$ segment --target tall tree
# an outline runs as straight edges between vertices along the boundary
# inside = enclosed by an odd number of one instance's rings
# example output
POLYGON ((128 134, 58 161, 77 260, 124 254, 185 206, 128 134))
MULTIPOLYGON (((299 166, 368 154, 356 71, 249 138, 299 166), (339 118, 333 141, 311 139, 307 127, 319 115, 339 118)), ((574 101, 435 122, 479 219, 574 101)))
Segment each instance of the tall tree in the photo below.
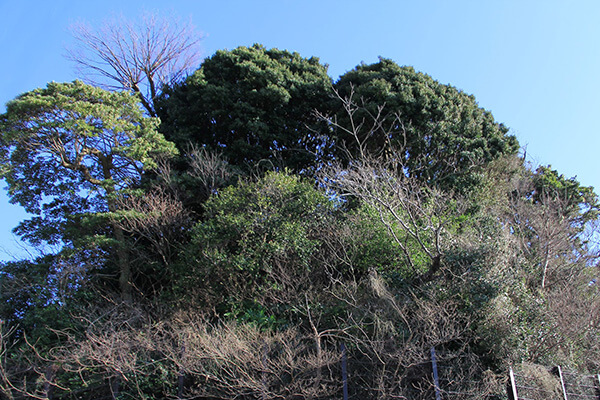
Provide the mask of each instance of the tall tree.
POLYGON ((518 143, 515 137, 508 134, 508 129, 495 121, 491 113, 479 107, 474 97, 448 85, 441 84, 425 74, 417 72, 411 67, 401 67, 389 59, 382 59, 376 63, 368 65, 362 64, 340 77, 335 86, 340 101, 330 117, 334 122, 336 144, 345 151, 338 154, 337 159, 369 155, 386 158, 403 166, 407 174, 429 184, 445 187, 460 188, 471 184, 479 167, 503 154, 514 154, 518 149, 518 143))
POLYGON ((109 89, 126 89, 136 94, 149 115, 156 116, 154 102, 164 86, 177 82, 185 77, 199 62, 199 52, 198 45, 200 38, 190 23, 182 23, 176 19, 163 17, 153 14, 147 14, 137 24, 122 18, 106 22, 100 28, 94 29, 84 24, 74 25, 72 32, 79 46, 69 51, 68 56, 76 65, 86 82, 109 89))
POLYGON ((576 276, 571 270, 579 264, 588 265, 598 258, 598 252, 587 240, 585 230, 589 228, 598 220, 600 204, 593 188, 583 186, 574 178, 567 178, 547 166, 540 166, 534 171, 525 170, 521 176, 513 178, 514 187, 510 195, 509 221, 515 237, 519 239, 525 257, 538 274, 532 272, 531 281, 543 289, 554 282, 567 282, 576 276))
POLYGON ((205 146, 214 151, 220 151, 230 163, 249 169, 265 159, 274 167, 288 167, 299 171, 315 164, 315 155, 319 150, 323 139, 318 135, 320 122, 312 111, 322 108, 330 96, 331 80, 327 74, 327 68, 314 57, 307 59, 296 53, 255 45, 251 47, 239 47, 230 51, 220 51, 204 61, 200 69, 181 84, 166 92, 158 111, 162 121, 161 128, 167 138, 176 142, 181 149, 190 144, 205 146))
MULTIPOLYGON (((45 88, 25 93, 8 103, 6 113, 0 116, 0 156, 3 165, 0 176, 6 180, 11 202, 20 204, 34 217, 17 226, 16 231, 32 243, 74 243, 81 239, 82 231, 71 231, 74 226, 81 228, 81 221, 87 217, 104 213, 115 213, 118 209, 117 195, 139 184, 143 171, 155 165, 154 156, 175 153, 174 145, 163 138, 156 130, 158 119, 145 117, 136 97, 124 92, 110 92, 76 81, 72 83, 51 83, 45 88)), ((117 224, 112 224, 109 234, 116 242, 117 263, 119 267, 119 284, 124 300, 131 300, 132 291, 130 283, 131 271, 122 228, 117 224)))

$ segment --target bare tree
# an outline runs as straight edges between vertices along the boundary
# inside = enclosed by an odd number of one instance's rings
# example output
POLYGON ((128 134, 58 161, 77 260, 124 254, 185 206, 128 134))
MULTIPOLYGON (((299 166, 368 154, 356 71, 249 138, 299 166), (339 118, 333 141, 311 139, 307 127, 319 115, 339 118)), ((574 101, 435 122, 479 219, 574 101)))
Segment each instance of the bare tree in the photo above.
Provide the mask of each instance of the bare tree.
POLYGON ((18 344, 15 335, 17 330, 15 326, 6 326, 5 322, 0 319, 0 399, 10 400, 23 398, 45 400, 51 398, 55 388, 64 389, 54 380, 59 370, 59 366, 41 355, 36 346, 28 341, 24 335, 24 345, 17 350, 18 344))
POLYGON ((154 14, 145 14, 140 22, 134 23, 121 17, 106 21, 101 27, 95 29, 84 23, 75 24, 72 28, 72 33, 79 44, 73 49, 68 50, 67 58, 74 62, 78 71, 87 82, 112 90, 121 89, 132 91, 138 95, 143 106, 151 116, 156 116, 155 101, 164 86, 182 80, 199 61, 199 42, 201 37, 196 34, 192 25, 173 18, 162 17, 154 14))
POLYGON ((194 145, 190 145, 185 156, 188 161, 190 168, 190 175, 196 179, 198 184, 197 191, 203 196, 207 198, 212 194, 216 193, 218 189, 226 185, 236 174, 235 168, 228 163, 220 152, 212 152, 204 147, 198 147, 194 145))
POLYGON ((442 191, 425 183, 419 179, 420 172, 416 170, 411 171, 406 165, 406 131, 400 114, 386 113, 383 104, 372 113, 365 107, 363 99, 355 99, 354 89, 346 98, 336 92, 335 94, 342 107, 346 122, 342 125, 336 118, 316 112, 317 117, 326 122, 334 129, 343 131, 352 143, 338 143, 348 160, 344 165, 329 164, 321 169, 320 178, 323 185, 339 195, 357 198, 377 212, 382 222, 403 253, 409 266, 415 275, 424 273, 415 261, 419 257, 414 253, 417 247, 430 261, 430 266, 420 278, 428 279, 440 268, 442 255, 446 245, 444 241, 447 225, 464 210, 463 201, 452 193, 442 191), (369 150, 369 143, 375 137, 391 138, 392 136, 403 137, 403 142, 394 145, 388 140, 375 152, 369 150))
POLYGON ((406 261, 416 275, 420 271, 415 263, 414 244, 432 261, 428 273, 434 273, 439 268, 442 255, 445 247, 444 238, 446 228, 455 216, 460 215, 462 205, 449 194, 427 187, 414 179, 397 173, 400 168, 372 159, 356 161, 347 168, 332 168, 325 171, 324 183, 341 195, 354 196, 375 210, 393 239, 398 245, 406 257, 406 261))
POLYGON ((520 248, 527 260, 539 267, 539 280, 531 285, 538 286, 543 290, 550 284, 577 276, 572 269, 585 263, 585 259, 594 256, 585 252, 585 248, 577 249, 577 237, 583 238, 576 226, 580 215, 573 215, 568 212, 569 201, 565 196, 541 193, 537 202, 532 200, 530 194, 533 190, 533 183, 530 177, 524 177, 514 182, 513 195, 510 199, 509 210, 509 222, 520 241, 520 248))
POLYGON ((185 375, 185 387, 181 390, 190 398, 211 398, 218 399, 249 398, 272 399, 292 398, 309 399, 330 396, 338 391, 340 386, 335 367, 339 362, 339 354, 336 349, 324 345, 319 349, 314 348, 314 338, 293 328, 275 332, 265 331, 254 325, 232 322, 210 323, 196 310, 175 313, 158 321, 142 309, 118 303, 110 310, 98 309, 92 311, 84 337, 65 332, 65 345, 53 349, 52 358, 64 366, 64 371, 85 386, 93 386, 94 382, 105 383, 97 392, 105 391, 106 383, 117 380, 122 383, 122 388, 142 399, 148 377, 164 376, 163 388, 158 381, 152 389, 156 393, 167 394, 168 379, 185 375))
POLYGON ((165 189, 159 186, 142 196, 133 195, 119 198, 118 201, 122 211, 116 219, 116 223, 126 232, 132 234, 134 238, 147 240, 155 254, 145 254, 143 258, 149 258, 158 255, 165 267, 169 266, 177 249, 177 245, 185 235, 185 231, 191 224, 190 213, 184 208, 182 203, 173 196, 167 193, 165 189))
POLYGON ((433 385, 430 354, 432 346, 439 350, 440 371, 450 371, 442 376, 450 381, 444 381, 442 389, 454 391, 452 398, 484 399, 490 393, 502 391, 502 386, 471 348, 474 338, 471 333, 473 318, 460 311, 460 304, 454 299, 431 299, 431 292, 423 296, 418 288, 413 291, 399 290, 389 287, 381 276, 372 270, 367 277, 358 282, 335 281, 319 299, 321 303, 336 301, 345 305, 345 311, 337 315, 334 329, 323 329, 319 316, 315 311, 312 316, 306 311, 311 327, 325 337, 330 337, 347 344, 349 364, 352 368, 351 391, 355 398, 400 399, 433 399, 433 385))
POLYGON ((398 135, 403 138, 402 147, 406 146, 406 130, 399 113, 386 113, 385 108, 385 103, 378 106, 374 112, 369 111, 365 105, 363 99, 355 99, 355 88, 351 85, 350 94, 346 97, 342 96, 337 90, 333 89, 334 99, 338 102, 347 120, 345 124, 339 122, 337 116, 332 116, 316 110, 314 116, 330 125, 334 130, 338 130, 350 137, 350 143, 342 142, 336 144, 343 155, 349 159, 358 158, 363 159, 370 157, 389 159, 395 157, 394 153, 399 154, 399 149, 394 149, 390 139, 398 135), (381 136, 386 139, 380 148, 376 152, 370 151, 370 142, 381 136))

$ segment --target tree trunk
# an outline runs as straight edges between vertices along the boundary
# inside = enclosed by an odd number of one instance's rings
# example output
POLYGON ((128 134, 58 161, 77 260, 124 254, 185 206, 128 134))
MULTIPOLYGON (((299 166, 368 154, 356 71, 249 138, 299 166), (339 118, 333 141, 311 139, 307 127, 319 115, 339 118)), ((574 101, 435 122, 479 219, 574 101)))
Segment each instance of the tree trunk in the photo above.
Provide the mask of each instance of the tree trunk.
MULTIPOLYGON (((122 301, 130 305, 133 300, 133 288, 131 282, 131 266, 129 260, 129 254, 125 244, 125 234, 122 228, 117 222, 113 222, 114 237, 117 242, 116 250, 117 260, 117 264, 119 268, 119 287, 122 301)), ((106 180, 112 180, 112 176, 111 172, 113 168, 112 156, 102 157, 100 161, 103 170, 103 174, 106 180)), ((118 209, 115 199, 111 196, 116 192, 115 186, 108 186, 106 189, 107 204, 109 212, 115 213, 118 209)))
POLYGON ((128 304, 131 304, 133 300, 133 288, 131 282, 131 266, 129 260, 129 255, 125 245, 125 236, 121 227, 116 224, 113 224, 115 236, 117 242, 117 261, 119 268, 119 285, 122 301, 128 304))
POLYGON ((54 397, 54 387, 52 384, 56 376, 58 370, 58 366, 53 364, 47 367, 45 372, 43 388, 45 396, 48 400, 52 400, 54 397))
POLYGON ((547 272, 548 267, 549 263, 549 246, 547 245, 546 247, 544 263, 543 268, 543 274, 541 284, 541 288, 543 289, 545 288, 547 272))

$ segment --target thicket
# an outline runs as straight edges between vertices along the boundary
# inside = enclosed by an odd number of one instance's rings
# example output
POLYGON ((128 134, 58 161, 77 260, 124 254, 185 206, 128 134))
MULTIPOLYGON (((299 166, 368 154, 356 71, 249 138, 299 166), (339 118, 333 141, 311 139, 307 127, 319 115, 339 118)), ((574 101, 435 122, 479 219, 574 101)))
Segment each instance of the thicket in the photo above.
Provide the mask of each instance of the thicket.
POLYGON ((597 224, 598 198, 594 191, 548 167, 533 168, 518 154, 518 141, 468 94, 385 58, 372 65, 361 64, 333 82, 318 59, 257 45, 216 52, 184 80, 170 81, 149 95, 121 81, 123 90, 110 91, 78 82, 49 85, 11 100, 0 120, 2 171, 12 203, 19 203, 33 216, 14 231, 41 251, 39 258, 0 263, 0 394, 4 398, 196 398, 291 399, 340 398, 342 391, 342 355, 347 362, 351 398, 431 398, 430 348, 435 348, 466 398, 503 398, 506 366, 523 362, 565 366, 594 373, 600 370, 597 224))

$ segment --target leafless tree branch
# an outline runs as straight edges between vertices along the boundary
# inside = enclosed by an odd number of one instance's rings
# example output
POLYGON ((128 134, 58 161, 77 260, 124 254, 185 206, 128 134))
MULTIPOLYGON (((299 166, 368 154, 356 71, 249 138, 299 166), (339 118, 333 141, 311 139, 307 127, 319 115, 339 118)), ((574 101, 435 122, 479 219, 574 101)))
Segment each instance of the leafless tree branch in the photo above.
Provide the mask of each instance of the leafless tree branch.
POLYGON ((201 38, 195 31, 191 23, 184 23, 174 18, 161 17, 155 14, 145 14, 139 23, 134 23, 122 17, 105 22, 101 27, 95 29, 84 23, 75 24, 72 28, 72 32, 78 44, 75 48, 67 50, 67 58, 74 62, 79 73, 89 83, 109 89, 122 89, 134 92, 138 95, 143 106, 151 116, 156 116, 155 101, 165 85, 170 85, 183 79, 192 69, 196 68, 199 61, 199 43, 201 38))

